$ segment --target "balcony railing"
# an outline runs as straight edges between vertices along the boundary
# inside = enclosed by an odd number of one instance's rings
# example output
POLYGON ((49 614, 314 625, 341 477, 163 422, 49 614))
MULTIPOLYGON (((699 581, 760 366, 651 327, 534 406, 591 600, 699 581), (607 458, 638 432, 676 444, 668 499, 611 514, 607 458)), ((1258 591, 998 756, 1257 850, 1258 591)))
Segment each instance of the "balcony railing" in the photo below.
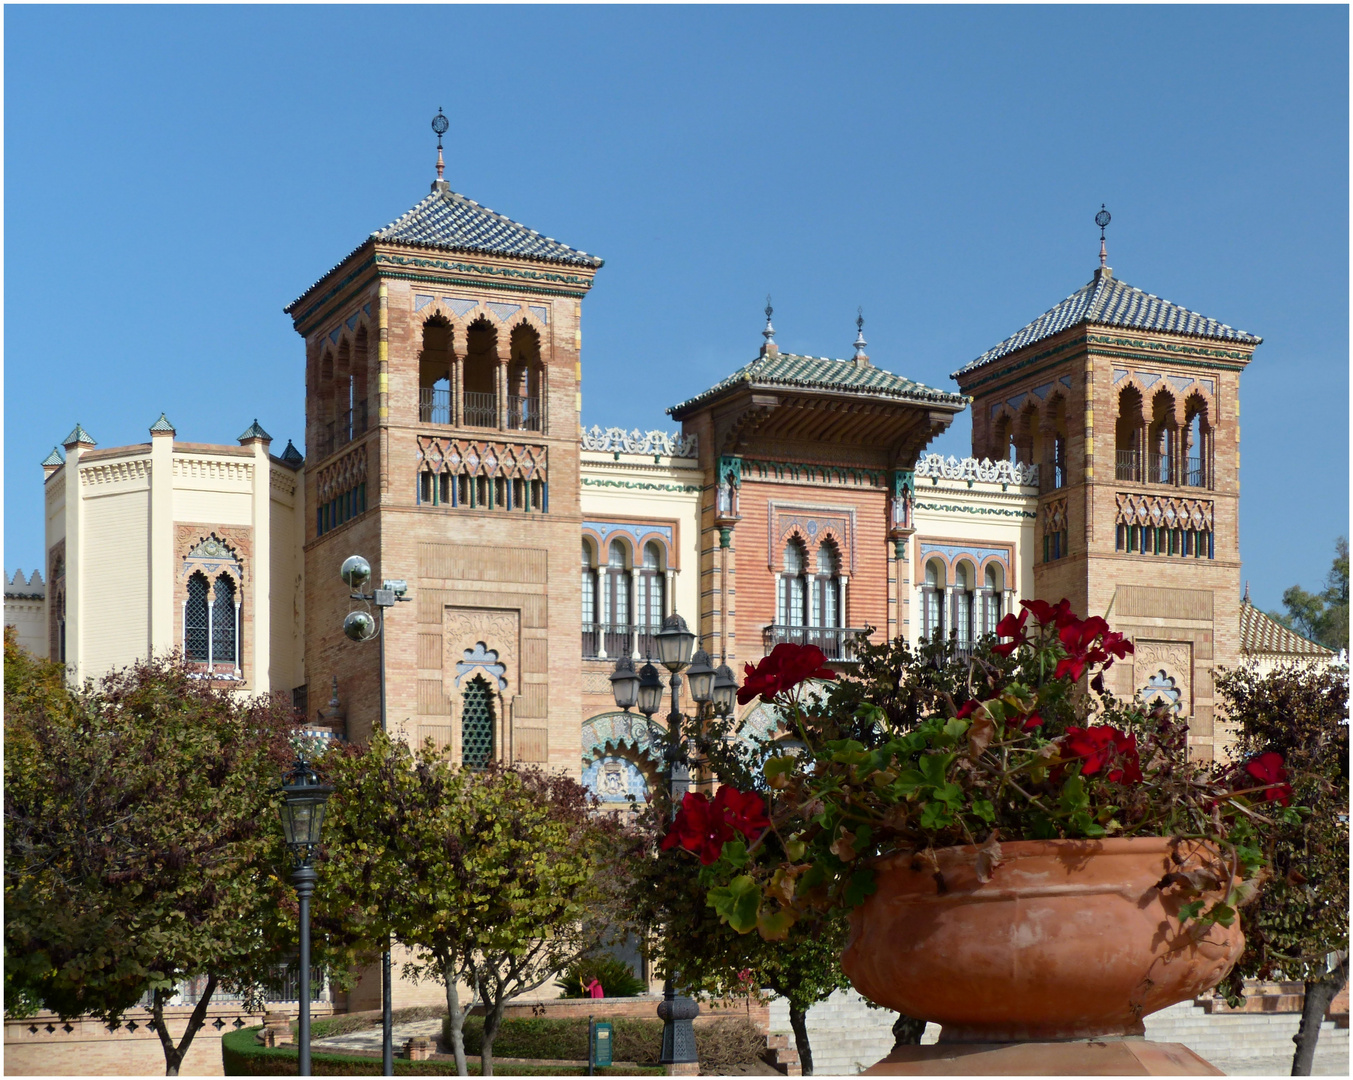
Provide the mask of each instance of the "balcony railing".
POLYGON ((655 636, 661 625, 646 626, 629 624, 597 623, 582 624, 582 654, 584 658, 595 659, 601 657, 600 649, 604 648, 605 658, 631 657, 637 655, 640 659, 658 656, 655 636))
POLYGON ((422 387, 420 391, 420 422, 448 425, 452 424, 452 398, 450 390, 422 387))
POLYGON ((319 457, 326 457, 368 430, 368 416, 367 399, 361 399, 354 407, 339 414, 338 419, 324 424, 320 432, 319 445, 319 457))
POLYGON ((541 431, 541 417, 538 397, 511 395, 508 399, 508 429, 518 430, 541 431))
POLYGON ((1118 481, 1135 482, 1141 482, 1141 456, 1139 452, 1119 450, 1116 453, 1116 477, 1118 481))
POLYGON ((773 624, 765 627, 763 633, 764 644, 768 650, 781 643, 786 642, 802 645, 814 645, 821 649, 828 659, 840 662, 854 662, 854 643, 856 639, 864 636, 866 631, 862 628, 793 626, 773 624))
POLYGON ((1148 454, 1148 483, 1169 484, 1174 482, 1173 460, 1169 455, 1157 454, 1148 454))
POLYGON ((464 397, 464 424, 468 427, 495 428, 499 426, 497 411, 497 396, 491 393, 465 392, 464 397))
POLYGON ((1186 461, 1185 480, 1186 486, 1199 487, 1208 487, 1202 458, 1190 456, 1186 461))

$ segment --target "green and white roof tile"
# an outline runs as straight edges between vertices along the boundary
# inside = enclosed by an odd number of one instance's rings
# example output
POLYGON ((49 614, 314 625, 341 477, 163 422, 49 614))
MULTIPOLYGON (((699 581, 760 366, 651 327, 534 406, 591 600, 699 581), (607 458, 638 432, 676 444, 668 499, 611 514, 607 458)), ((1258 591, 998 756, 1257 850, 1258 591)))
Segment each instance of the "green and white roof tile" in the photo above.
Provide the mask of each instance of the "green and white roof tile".
POLYGON ((939 403, 960 406, 966 405, 968 399, 962 395, 938 390, 871 365, 859 364, 852 360, 841 360, 780 352, 776 355, 759 357, 695 397, 669 408, 667 414, 673 414, 715 397, 740 384, 769 387, 839 391, 872 395, 882 398, 921 403, 939 403))
POLYGON ((1017 332, 954 373, 958 377, 1079 324, 1137 329, 1254 345, 1261 343, 1262 338, 1199 314, 1113 278, 1111 271, 1098 271, 1090 282, 1017 332))

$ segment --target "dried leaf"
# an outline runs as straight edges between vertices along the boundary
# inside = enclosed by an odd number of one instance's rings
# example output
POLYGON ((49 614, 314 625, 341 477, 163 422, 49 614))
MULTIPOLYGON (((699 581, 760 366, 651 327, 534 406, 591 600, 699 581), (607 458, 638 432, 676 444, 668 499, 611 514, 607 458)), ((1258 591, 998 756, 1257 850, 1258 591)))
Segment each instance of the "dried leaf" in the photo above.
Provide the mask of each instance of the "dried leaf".
POLYGON ((855 835, 849 831, 843 829, 840 836, 830 845, 830 851, 843 861, 849 862, 855 859, 857 854, 854 848, 855 835))
POLYGON ((995 725, 985 708, 980 706, 971 719, 971 725, 968 731, 969 755, 974 761, 978 759, 990 743, 995 734, 995 725))
POLYGON ((976 864, 976 875, 980 883, 985 883, 991 880, 995 869, 1002 864, 1002 853, 998 838, 997 832, 993 831, 982 845, 978 848, 976 864))

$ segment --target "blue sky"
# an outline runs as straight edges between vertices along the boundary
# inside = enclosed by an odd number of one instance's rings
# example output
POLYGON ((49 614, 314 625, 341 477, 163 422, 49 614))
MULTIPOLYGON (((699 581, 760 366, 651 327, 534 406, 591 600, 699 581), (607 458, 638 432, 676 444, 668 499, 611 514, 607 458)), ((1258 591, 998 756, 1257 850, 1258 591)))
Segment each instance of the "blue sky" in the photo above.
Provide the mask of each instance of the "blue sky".
MULTIPOLYGON (((607 262, 584 306, 584 423, 671 426, 663 412, 753 356, 769 291, 782 349, 848 357, 858 305, 876 365, 949 389, 949 374, 1087 282, 1098 260, 1094 211, 1108 203, 1110 263, 1119 279, 1266 338, 1243 379, 1242 552, 1256 603, 1275 608, 1286 584, 1320 585, 1348 519, 1348 13, 1345 7, 824 8, 90 7, 5 8, 5 569, 42 565, 41 460, 79 419, 103 447, 140 442, 162 409, 185 441, 231 442, 256 415, 280 449, 303 432, 303 349, 281 308, 357 244, 426 194, 436 156, 429 121, 440 105, 451 119, 446 173, 454 189, 607 262)), ((966 415, 932 448, 962 455, 970 438, 966 415)))

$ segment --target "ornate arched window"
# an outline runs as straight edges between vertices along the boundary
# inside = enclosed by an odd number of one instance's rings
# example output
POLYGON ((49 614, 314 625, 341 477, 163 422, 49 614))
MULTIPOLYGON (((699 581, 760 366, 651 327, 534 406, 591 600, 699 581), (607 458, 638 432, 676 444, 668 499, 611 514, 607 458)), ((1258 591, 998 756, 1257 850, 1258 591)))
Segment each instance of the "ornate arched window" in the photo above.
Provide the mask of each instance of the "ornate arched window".
POLYGON ((184 616, 184 654, 189 662, 209 663, 210 633, 210 609, 208 600, 209 584, 207 577, 201 571, 197 571, 188 579, 188 594, 184 616))
POLYGON ((840 558, 832 541, 824 541, 819 547, 816 560, 816 573, 810 581, 809 624, 822 629, 809 642, 819 646, 829 658, 836 658, 844 655, 841 629, 843 621, 840 558))
POLYGON ((656 643, 652 641, 652 635, 661 629, 664 614, 665 586, 665 575, 662 565, 662 555, 658 543, 650 541, 643 548, 642 568, 637 576, 635 596, 636 606, 636 624, 640 638, 640 654, 656 653, 656 643))
POLYGON ((952 624, 956 633, 956 643, 959 648, 966 649, 971 647, 973 638, 973 621, 975 605, 975 573, 971 563, 959 562, 956 572, 956 584, 953 596, 952 624))
POLYGON ((211 615, 212 647, 211 664, 229 664, 238 667, 238 609, 234 581, 227 573, 222 573, 216 577, 211 615))
MULTIPOLYGON (((777 611, 777 622, 789 631, 803 628, 806 623, 808 593, 806 577, 806 552, 800 541, 793 537, 786 545, 783 554, 783 569, 779 579, 777 611)), ((786 640, 801 641, 801 635, 791 634, 786 640)))
POLYGON ((981 599, 981 632, 986 635, 995 634, 997 625, 1002 617, 1004 582, 1003 568, 993 563, 986 568, 981 599))
POLYGON ((942 637, 944 632, 944 623, 943 602, 946 579, 944 563, 937 559, 932 559, 926 566, 924 584, 922 590, 922 635, 926 640, 934 641, 942 637))
POLYGON ((484 768, 494 758, 494 735, 495 729, 494 692, 488 681, 481 675, 477 675, 468 681, 462 693, 461 731, 462 739, 462 764, 471 768, 484 768))
POLYGON ((1118 413, 1115 422, 1116 462, 1116 478, 1122 481, 1141 482, 1145 476, 1144 448, 1146 433, 1142 395, 1135 387, 1129 385, 1119 393, 1118 413))
POLYGON ((630 656, 633 650, 631 612, 631 575, 627 561, 625 544, 619 540, 613 540, 609 546, 606 573, 602 592, 603 622, 605 626, 604 646, 608 657, 630 656))
POLYGON ((587 657, 596 657, 598 648, 597 607, 597 573, 592 547, 585 539, 582 543, 581 603, 582 619, 582 656, 587 657))

